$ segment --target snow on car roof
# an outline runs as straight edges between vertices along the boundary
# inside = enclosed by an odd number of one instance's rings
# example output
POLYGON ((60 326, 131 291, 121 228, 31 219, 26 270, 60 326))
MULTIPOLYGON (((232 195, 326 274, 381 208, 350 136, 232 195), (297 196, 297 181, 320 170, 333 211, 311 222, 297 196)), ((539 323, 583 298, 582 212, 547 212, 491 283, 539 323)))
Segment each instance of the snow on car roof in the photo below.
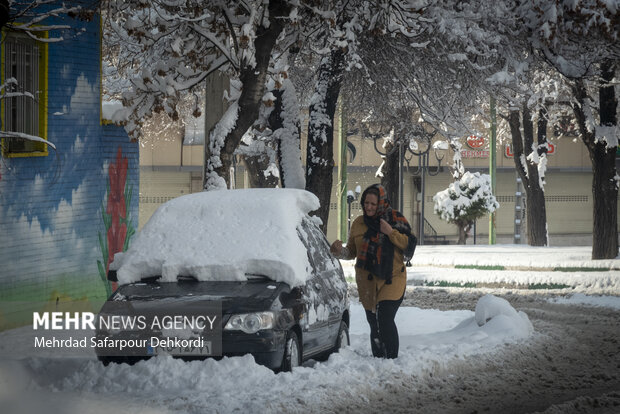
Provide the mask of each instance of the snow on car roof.
POLYGON ((116 270, 119 283, 124 284, 139 281, 145 277, 162 275, 162 281, 175 282, 178 276, 193 276, 200 280, 246 280, 245 273, 263 274, 276 281, 285 282, 292 286, 304 285, 310 268, 306 250, 296 231, 305 215, 319 207, 319 199, 313 194, 304 190, 290 189, 244 189, 240 190, 222 190, 196 193, 176 198, 160 206, 136 236, 126 252, 116 254, 109 269, 116 270))

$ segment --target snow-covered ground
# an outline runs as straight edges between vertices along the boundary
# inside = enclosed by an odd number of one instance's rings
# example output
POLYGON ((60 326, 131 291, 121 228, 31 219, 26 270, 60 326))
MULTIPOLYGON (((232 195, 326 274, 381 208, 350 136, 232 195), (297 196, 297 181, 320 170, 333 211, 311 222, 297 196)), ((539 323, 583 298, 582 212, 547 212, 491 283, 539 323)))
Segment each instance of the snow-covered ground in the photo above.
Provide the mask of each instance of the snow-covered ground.
MULTIPOLYGON (((586 246, 570 247, 533 247, 525 245, 460 245, 426 245, 417 247, 412 263, 412 267, 407 268, 409 284, 414 285, 476 285, 480 287, 531 288, 549 288, 565 294, 580 293, 595 295, 620 295, 620 259, 606 260, 591 260, 591 247, 586 246), (496 270, 500 266, 504 270, 496 270)), ((350 280, 354 279, 354 260, 342 262, 345 274, 350 280)))
MULTIPOLYGON (((482 294, 509 292, 514 299, 535 292, 513 287, 545 283, 571 286, 552 291, 556 294, 548 299, 549 306, 598 306, 616 313, 620 305, 620 259, 596 262, 589 260, 590 248, 531 248, 520 246, 420 246, 408 271, 410 285, 408 294, 435 289, 419 286, 425 282, 473 283, 491 286, 461 309, 455 309, 458 293, 469 289, 450 287, 442 300, 454 303, 449 310, 433 309, 431 294, 424 307, 402 306, 397 315, 401 343, 399 359, 393 360, 376 359, 371 356, 367 325, 361 305, 353 298, 351 309, 351 346, 333 355, 325 362, 310 361, 292 373, 277 374, 254 363, 252 356, 188 362, 166 357, 159 357, 130 366, 113 364, 105 368, 91 356, 57 358, 38 355, 32 348, 32 329, 26 327, 0 333, 0 407, 2 412, 19 413, 55 412, 64 413, 144 413, 319 412, 327 407, 344 407, 370 403, 376 390, 400 392, 440 392, 411 382, 411 378, 429 378, 438 373, 452 370, 466 376, 477 364, 511 357, 506 353, 530 346, 533 341, 542 341, 545 335, 532 328, 527 312, 501 298, 482 294), (455 265, 500 265, 532 270, 453 269, 455 265), (601 267, 616 270, 573 272, 551 271, 556 267, 601 267)), ((474 377, 478 388, 491 386, 484 383, 485 372, 474 377)), ((352 262, 344 264, 346 274, 352 275, 352 262)))
POLYGON ((423 265, 443 266, 458 265, 503 266, 508 269, 535 269, 574 268, 572 267, 611 269, 620 270, 620 257, 612 260, 591 260, 592 249, 590 246, 548 247, 534 247, 527 245, 516 245, 512 244, 498 245, 430 245, 418 246, 412 264, 423 265))

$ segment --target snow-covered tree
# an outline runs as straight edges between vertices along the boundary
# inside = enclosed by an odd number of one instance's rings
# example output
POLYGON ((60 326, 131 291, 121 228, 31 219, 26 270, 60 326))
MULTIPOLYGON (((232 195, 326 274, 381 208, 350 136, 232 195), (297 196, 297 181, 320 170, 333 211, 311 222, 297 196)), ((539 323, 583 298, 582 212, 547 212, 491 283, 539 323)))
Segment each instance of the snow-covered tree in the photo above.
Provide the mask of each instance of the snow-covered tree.
POLYGON ((618 123, 618 100, 613 83, 614 78, 619 70, 617 62, 603 62, 598 83, 598 102, 591 100, 588 93, 587 80, 576 80, 573 85, 574 102, 572 106, 579 129, 581 138, 589 152, 593 173, 593 240, 592 259, 609 259, 616 258, 618 254, 618 233, 617 226, 618 218, 617 205, 618 189, 620 178, 616 169, 616 152, 620 130, 618 123))
POLYGON ((435 213, 439 215, 441 219, 454 224, 458 227, 458 244, 465 244, 468 232, 473 225, 474 221, 483 216, 493 212, 500 206, 493 194, 492 195, 490 176, 485 174, 466 172, 460 179, 450 184, 448 188, 439 192, 433 197, 435 213))
POLYGON ((250 174, 250 183, 252 187, 274 187, 280 184, 284 187, 305 189, 305 180, 303 170, 301 166, 301 137, 300 112, 295 87, 289 77, 289 70, 285 56, 274 62, 275 66, 271 69, 258 119, 242 142, 236 153, 243 155, 250 174))
MULTIPOLYGON (((231 101, 227 111, 211 133, 206 144, 206 163, 205 180, 207 189, 226 188, 233 156, 243 137, 258 118, 269 77, 269 69, 276 46, 280 41, 280 52, 294 39, 294 27, 300 18, 298 1, 272 0, 267 2, 258 0, 241 2, 226 0, 207 2, 189 0, 173 2, 159 1, 124 0, 106 2, 106 24, 116 47, 111 54, 123 74, 131 80, 132 88, 122 95, 129 117, 126 128, 133 137, 139 137, 141 124, 154 113, 165 112, 174 119, 178 118, 177 105, 181 96, 204 88, 204 80, 213 72, 220 71, 240 83, 239 94, 230 94, 231 101)), ((301 11, 320 20, 322 16, 306 6, 301 11)))
POLYGON ((592 259, 615 258, 618 254, 617 208, 618 186, 618 175, 615 165, 615 156, 618 143, 618 99, 615 92, 614 81, 620 59, 620 20, 617 1, 600 1, 594 0, 549 2, 542 0, 527 0, 519 4, 516 11, 525 28, 533 52, 560 74, 570 85, 573 97, 571 105, 579 128, 581 138, 589 152, 593 170, 593 242, 592 259), (598 99, 591 97, 598 94, 598 99))
MULTIPOLYGON (((428 2, 382 1, 374 2, 345 3, 351 6, 338 14, 339 18, 347 17, 338 27, 341 39, 333 42, 339 49, 331 48, 319 66, 317 86, 311 104, 307 168, 307 188, 316 193, 324 193, 329 201, 333 160, 331 135, 333 131, 333 114, 341 86, 345 89, 349 104, 345 103, 346 112, 361 120, 368 116, 372 117, 371 122, 385 132, 394 128, 393 146, 398 146, 420 119, 451 140, 464 135, 468 130, 465 120, 468 109, 477 108, 475 85, 481 84, 497 56, 498 38, 494 36, 484 36, 486 21, 480 13, 495 10, 478 3, 428 1, 428 2)), ((389 167, 398 156, 395 151, 387 151, 392 155, 387 157, 384 178, 395 176, 389 167)), ((325 223, 327 210, 320 215, 325 223)), ((321 204, 328 205, 323 198, 321 204)))

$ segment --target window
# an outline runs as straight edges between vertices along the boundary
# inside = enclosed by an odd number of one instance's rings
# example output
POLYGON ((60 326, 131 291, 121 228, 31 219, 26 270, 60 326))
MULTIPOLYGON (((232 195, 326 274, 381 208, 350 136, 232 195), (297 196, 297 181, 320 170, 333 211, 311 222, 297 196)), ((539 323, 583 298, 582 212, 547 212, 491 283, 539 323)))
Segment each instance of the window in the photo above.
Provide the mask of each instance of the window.
POLYGON ((320 274, 333 271, 333 269, 337 269, 339 265, 337 260, 330 254, 330 247, 328 242, 324 235, 321 231, 315 224, 311 222, 309 218, 304 218, 302 221, 301 229, 297 229, 302 242, 308 251, 308 257, 311 264, 317 271, 320 274))
MULTIPOLYGON (((28 95, 8 97, 1 100, 2 130, 21 133, 47 139, 47 44, 33 39, 26 35, 12 32, 4 32, 2 44, 1 80, 3 84, 9 79, 14 78, 18 84, 9 86, 4 92, 20 92, 28 95)), ((46 156, 48 151, 46 143, 31 141, 26 139, 4 138, 2 142, 3 155, 9 157, 46 156)))

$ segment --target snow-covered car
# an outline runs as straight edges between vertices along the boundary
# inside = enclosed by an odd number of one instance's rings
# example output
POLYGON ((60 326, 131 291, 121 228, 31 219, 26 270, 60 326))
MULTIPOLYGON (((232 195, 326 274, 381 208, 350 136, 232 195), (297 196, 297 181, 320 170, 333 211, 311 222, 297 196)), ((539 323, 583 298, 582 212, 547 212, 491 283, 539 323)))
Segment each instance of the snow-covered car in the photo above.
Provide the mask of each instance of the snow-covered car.
POLYGON ((291 189, 249 189, 205 192, 179 197, 161 205, 134 239, 126 252, 116 254, 107 277, 120 285, 100 310, 96 333, 98 358, 103 362, 131 362, 154 355, 167 354, 189 358, 252 355, 256 362, 277 370, 289 370, 311 358, 324 357, 349 343, 349 303, 346 282, 339 261, 330 254, 327 240, 309 213, 319 207, 318 198, 307 191, 291 189), (184 321, 178 325, 163 324, 164 318, 169 322, 184 321), (195 323, 197 316, 203 315, 202 325, 195 323))

